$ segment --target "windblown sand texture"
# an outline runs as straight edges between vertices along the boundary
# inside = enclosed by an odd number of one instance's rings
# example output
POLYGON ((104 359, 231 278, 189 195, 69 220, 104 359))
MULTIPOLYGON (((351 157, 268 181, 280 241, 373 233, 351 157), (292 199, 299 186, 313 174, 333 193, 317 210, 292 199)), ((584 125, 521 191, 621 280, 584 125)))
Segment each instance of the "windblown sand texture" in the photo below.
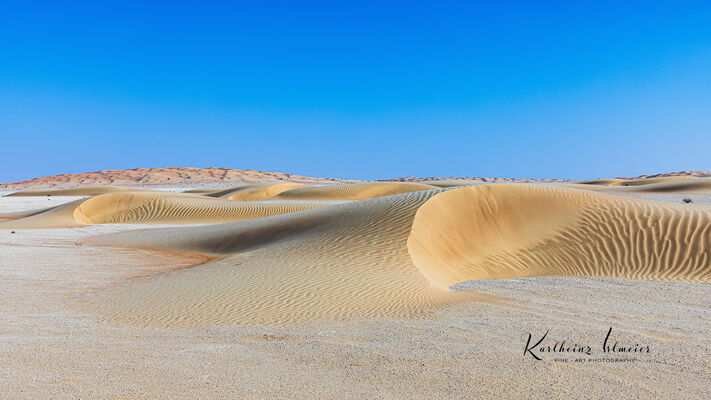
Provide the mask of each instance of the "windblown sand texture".
POLYGON ((45 228, 78 226, 94 224, 191 223, 218 223, 244 220, 311 209, 321 206, 317 204, 253 203, 244 203, 212 198, 193 194, 158 192, 130 192, 126 193, 108 193, 74 201, 54 207, 0 215, 0 220, 12 220, 0 223, 0 229, 23 228, 45 228))
POLYGON ((440 194, 420 207, 414 220, 408 246, 414 263, 435 286, 443 289, 462 281, 480 279, 502 279, 539 276, 577 276, 664 280, 694 281, 711 279, 711 208, 643 201, 584 191, 546 186, 518 185, 485 185, 464 188, 440 194))
POLYGON ((711 208, 645 201, 552 186, 503 184, 424 190, 343 204, 302 212, 221 225, 126 232, 92 239, 93 244, 191 252, 223 257, 203 265, 159 275, 108 289, 84 299, 83 309, 116 320, 142 325, 189 327, 235 323, 284 324, 324 319, 381 316, 415 316, 431 308, 472 298, 473 293, 449 292, 450 286, 471 279, 500 279, 541 276, 577 276, 684 281, 711 281, 711 208))

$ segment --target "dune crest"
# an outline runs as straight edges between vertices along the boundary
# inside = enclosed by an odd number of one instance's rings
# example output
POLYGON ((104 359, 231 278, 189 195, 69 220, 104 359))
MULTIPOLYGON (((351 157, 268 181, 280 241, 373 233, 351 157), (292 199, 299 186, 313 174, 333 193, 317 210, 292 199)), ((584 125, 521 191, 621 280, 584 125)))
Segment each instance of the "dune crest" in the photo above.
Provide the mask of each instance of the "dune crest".
POLYGON ((520 185, 484 185, 451 190, 434 197, 420 207, 414 220, 408 246, 414 264, 437 287, 444 289, 462 281, 480 279, 501 279, 540 276, 577 276, 689 281, 711 280, 711 209, 707 207, 671 204, 623 198, 597 193, 546 186, 520 185))
POLYGON ((417 191, 439 189, 438 187, 424 184, 414 183, 390 182, 371 182, 369 183, 341 184, 337 185, 313 186, 288 190, 279 194, 274 198, 293 200, 363 200, 417 191))
POLYGON ((0 228, 39 228, 70 227, 94 224, 189 223, 216 223, 238 221, 306 210, 323 206, 318 204, 249 203, 247 204, 191 194, 160 192, 130 192, 126 193, 108 193, 74 201, 54 207, 9 214, 0 214, 0 219, 11 219, 11 221, 0 223, 0 228))
POLYGON ((262 183, 260 184, 254 184, 221 190, 209 193, 208 196, 212 197, 221 198, 238 201, 255 201, 268 199, 286 191, 303 187, 307 187, 309 185, 293 183, 262 183))

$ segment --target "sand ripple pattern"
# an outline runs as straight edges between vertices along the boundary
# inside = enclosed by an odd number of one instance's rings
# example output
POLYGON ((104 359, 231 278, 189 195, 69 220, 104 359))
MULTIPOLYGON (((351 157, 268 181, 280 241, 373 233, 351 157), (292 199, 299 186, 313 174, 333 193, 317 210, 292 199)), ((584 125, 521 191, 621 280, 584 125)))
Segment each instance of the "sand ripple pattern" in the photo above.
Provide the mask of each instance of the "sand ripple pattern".
POLYGON ((453 190, 436 196, 420 208, 414 221, 408 244, 414 263, 435 286, 444 288, 466 280, 495 278, 500 279, 539 276, 576 276, 685 281, 711 280, 711 209, 707 207, 636 200, 571 189, 528 185, 485 185, 453 190))
POLYGON ((0 224, 0 228, 37 228, 68 227, 95 224, 197 223, 220 223, 245 220, 312 209, 323 205, 317 204, 288 204, 275 202, 265 203, 254 202, 242 203, 190 194, 151 192, 130 192, 105 194, 75 201, 51 208, 4 215, 4 217, 15 220, 0 224))

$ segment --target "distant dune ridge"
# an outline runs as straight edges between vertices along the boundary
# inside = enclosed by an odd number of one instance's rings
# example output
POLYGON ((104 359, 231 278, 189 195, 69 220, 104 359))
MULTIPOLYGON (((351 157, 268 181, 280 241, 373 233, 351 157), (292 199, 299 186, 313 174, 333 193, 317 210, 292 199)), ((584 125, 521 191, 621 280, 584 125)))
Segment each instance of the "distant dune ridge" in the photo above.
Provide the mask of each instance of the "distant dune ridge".
POLYGON ((213 168, 168 167, 166 168, 145 168, 110 170, 103 170, 94 172, 75 174, 64 174, 38 178, 22 181, 0 184, 0 189, 45 188, 68 188, 87 185, 145 186, 156 185, 168 185, 183 186, 208 184, 223 185, 233 183, 238 184, 272 182, 321 183, 356 182, 352 180, 319 178, 276 172, 265 172, 253 170, 239 170, 228 168, 213 168))
MULTIPOLYGON (((61 188, 69 188, 92 185, 127 186, 143 186, 162 185, 187 186, 212 185, 224 187, 234 184, 246 184, 276 182, 285 182, 315 184, 344 183, 364 182, 357 180, 310 177, 285 173, 250 170, 240 170, 228 168, 214 168, 169 167, 165 168, 146 168, 107 170, 75 174, 64 174, 0 184, 0 189, 61 188)), ((480 177, 403 177, 383 180, 381 182, 411 182, 438 185, 436 181, 441 181, 451 185, 452 182, 461 181, 492 183, 525 183, 529 182, 546 183, 573 183, 571 179, 544 179, 480 177)), ((677 176, 688 177, 711 177, 711 171, 680 171, 676 172, 640 176, 631 178, 615 178, 615 180, 630 179, 660 178, 677 176)))

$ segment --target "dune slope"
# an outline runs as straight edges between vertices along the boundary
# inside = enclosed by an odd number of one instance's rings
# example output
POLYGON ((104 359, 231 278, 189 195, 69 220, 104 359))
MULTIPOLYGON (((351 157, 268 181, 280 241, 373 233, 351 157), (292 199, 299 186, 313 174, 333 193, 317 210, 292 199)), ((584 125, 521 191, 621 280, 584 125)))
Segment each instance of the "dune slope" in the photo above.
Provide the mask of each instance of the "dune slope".
POLYGON ((485 185, 459 189, 440 194, 420 207, 414 220, 408 246, 414 263, 435 286, 443 289, 462 281, 478 279, 500 279, 539 276, 577 276, 690 281, 711 279, 711 209, 707 207, 644 201, 551 186, 515 185, 485 185))

